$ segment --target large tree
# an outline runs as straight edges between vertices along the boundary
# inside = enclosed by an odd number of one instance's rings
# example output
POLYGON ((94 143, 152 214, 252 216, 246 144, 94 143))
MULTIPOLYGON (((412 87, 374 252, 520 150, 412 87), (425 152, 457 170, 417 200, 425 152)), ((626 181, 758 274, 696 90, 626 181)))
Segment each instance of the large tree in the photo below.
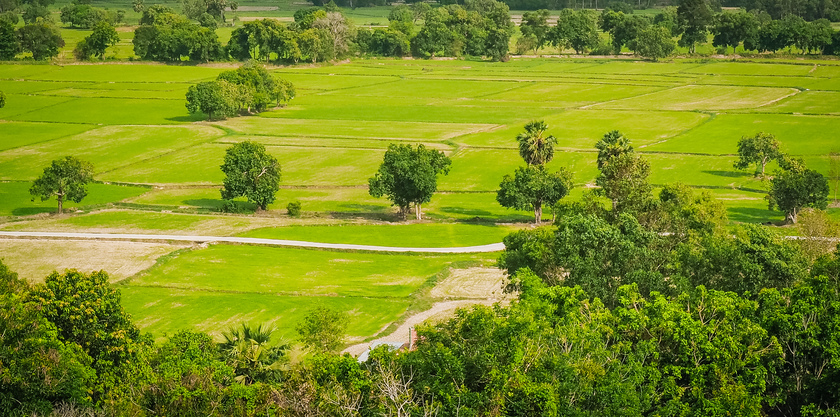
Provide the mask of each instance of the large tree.
POLYGON ((309 311, 302 321, 295 327, 301 341, 305 346, 313 349, 317 352, 335 352, 342 344, 344 339, 349 318, 346 312, 333 310, 323 306, 317 306, 309 311))
POLYGON ((91 57, 104 58, 105 53, 108 48, 117 44, 120 39, 118 34, 112 25, 105 21, 100 21, 94 28, 91 34, 78 43, 74 51, 77 58, 82 59, 90 59, 91 57))
POLYGON ((655 61, 670 56, 676 48, 676 45, 667 29, 657 25, 651 25, 639 31, 636 38, 631 41, 631 48, 641 57, 652 59, 655 61))
POLYGON ((405 217, 413 203, 417 220, 422 219, 421 208, 422 204, 429 202, 432 196, 437 189, 437 175, 441 173, 445 175, 449 172, 451 161, 443 152, 425 148, 421 143, 415 148, 409 145, 401 145, 391 144, 385 154, 383 162, 375 176, 369 179, 369 191, 370 195, 378 198, 386 195, 400 210, 400 214, 405 217))
POLYGON ((777 208, 785 213, 786 220, 796 224, 798 213, 805 207, 821 209, 826 209, 828 202, 829 186, 827 178, 815 170, 807 169, 802 160, 783 160, 780 164, 784 170, 776 172, 770 183, 770 189, 768 193, 769 208, 772 210, 777 208))
POLYGON ((533 121, 525 124, 525 132, 519 134, 517 137, 519 144, 519 153, 528 165, 543 165, 551 161, 554 156, 554 147, 557 143, 557 139, 551 135, 546 135, 547 125, 544 121, 533 121))
POLYGON ((221 170, 225 173, 224 187, 221 191, 221 197, 227 201, 242 196, 246 197, 248 201, 256 204, 262 210, 266 210, 268 205, 274 202, 276 193, 279 189, 280 175, 280 165, 276 159, 266 152, 265 146, 254 142, 247 141, 238 143, 227 149, 221 170))
POLYGON ((690 53, 694 54, 697 43, 705 43, 708 32, 708 27, 712 22, 713 17, 711 8, 707 0, 681 0, 677 10, 678 21, 682 31, 682 35, 679 41, 679 46, 688 47, 690 53))
POLYGON ((756 163, 755 177, 764 176, 766 165, 770 160, 778 160, 784 156, 780 149, 780 144, 774 135, 760 132, 753 136, 745 136, 740 139, 738 143, 738 150, 739 160, 734 163, 735 169, 745 169, 751 165, 756 163))
POLYGON ((520 167, 514 172, 514 176, 506 175, 503 179, 497 192, 497 200, 502 206, 519 210, 533 210, 536 224, 540 224, 542 220, 542 210, 544 206, 551 206, 567 195, 572 187, 572 174, 563 169, 551 174, 543 165, 530 165, 526 167, 520 167))
POLYGON ((43 174, 35 180, 29 191, 33 198, 40 198, 43 202, 55 196, 58 203, 58 213, 62 214, 64 201, 72 201, 77 203, 87 196, 87 190, 86 185, 93 180, 93 165, 89 162, 83 161, 71 156, 52 161, 49 167, 45 168, 43 174))
POLYGON ((15 31, 15 24, 7 19, 0 18, 0 61, 12 60, 20 50, 20 45, 18 37, 15 31))
POLYGON ((65 42, 61 36, 59 29, 50 23, 40 22, 36 22, 22 27, 17 30, 21 49, 27 52, 31 52, 34 60, 45 60, 57 56, 60 48, 64 46, 65 42))
POLYGON ((223 80, 219 81, 211 81, 203 82, 190 86, 186 95, 186 107, 190 113, 203 113, 208 116, 208 120, 221 119, 236 115, 239 107, 237 101, 239 93, 235 86, 223 80))

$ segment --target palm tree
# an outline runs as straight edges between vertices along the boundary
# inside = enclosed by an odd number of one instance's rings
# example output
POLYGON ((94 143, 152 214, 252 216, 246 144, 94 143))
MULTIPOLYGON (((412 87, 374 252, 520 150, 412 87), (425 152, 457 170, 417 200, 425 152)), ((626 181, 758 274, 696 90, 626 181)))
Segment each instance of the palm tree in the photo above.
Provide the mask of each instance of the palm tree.
POLYGON ((597 142, 595 146, 598 150, 598 155, 597 162, 599 170, 603 169, 605 164, 612 158, 625 154, 633 152, 633 148, 630 144, 629 139, 622 134, 616 129, 605 134, 602 139, 597 142))
POLYGON ((275 329, 261 324, 254 328, 243 322, 240 328, 234 327, 223 333, 224 342, 220 343, 219 347, 227 363, 235 369, 236 380, 246 385, 258 381, 270 381, 278 379, 279 373, 284 367, 288 360, 286 353, 289 348, 289 344, 282 342, 275 345, 270 345, 271 335, 275 329))
POLYGON ((557 143, 557 139, 551 135, 544 136, 547 129, 547 124, 543 121, 531 121, 525 125, 525 132, 521 133, 516 137, 519 142, 519 152, 528 165, 543 165, 549 162, 554 156, 554 147, 557 143))

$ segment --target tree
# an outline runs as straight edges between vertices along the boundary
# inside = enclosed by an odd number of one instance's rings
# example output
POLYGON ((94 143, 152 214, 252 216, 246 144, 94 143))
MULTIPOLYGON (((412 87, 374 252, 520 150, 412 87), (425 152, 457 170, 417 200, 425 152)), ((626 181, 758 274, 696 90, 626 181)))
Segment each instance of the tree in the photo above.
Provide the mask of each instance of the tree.
POLYGON ((617 216, 618 212, 628 212, 637 213, 643 210, 646 204, 650 201, 652 188, 647 181, 650 171, 650 164, 641 157, 629 152, 607 159, 601 167, 599 175, 596 179, 596 184, 601 188, 596 192, 612 200, 613 216, 617 216))
POLYGON ((536 41, 536 46, 532 49, 537 50, 545 45, 548 39, 550 28, 547 22, 550 12, 544 9, 533 11, 527 11, 523 13, 520 27, 520 31, 523 38, 533 36, 536 41))
POLYGON ((0 61, 12 60, 20 50, 20 45, 17 34, 15 32, 15 24, 6 19, 0 19, 0 61))
POLYGON ((279 189, 280 173, 280 165, 274 157, 267 153, 263 145, 255 142, 245 141, 234 145, 227 149, 221 169, 225 175, 224 187, 221 191, 222 199, 230 200, 244 195, 249 202, 255 203, 262 210, 266 210, 268 205, 274 202, 276 193, 279 189))
POLYGON ((770 183, 770 189, 767 196, 770 211, 777 208, 785 213, 786 221, 796 224, 799 212, 804 208, 809 207, 823 210, 827 207, 829 190, 828 180, 819 172, 806 168, 803 160, 786 160, 781 163, 783 170, 776 172, 770 183))
POLYGON ((331 54, 328 59, 343 57, 349 52, 350 42, 355 35, 355 29, 352 24, 344 15, 339 12, 329 12, 323 17, 316 19, 312 24, 313 28, 323 30, 329 34, 329 39, 332 43, 331 54))
POLYGON ((689 48, 689 53, 693 54, 697 43, 705 43, 707 35, 707 28, 712 22, 713 17, 712 12, 707 0, 681 0, 677 10, 677 15, 682 34, 678 45, 689 48))
POLYGON ((319 352, 335 352, 342 345, 349 319, 347 313, 330 309, 323 306, 318 306, 308 312, 302 321, 295 327, 300 337, 301 342, 307 347, 311 348, 319 352))
POLYGON ((89 59, 92 57, 103 58, 107 48, 116 45, 120 40, 119 36, 113 26, 104 21, 100 21, 94 28, 92 33, 77 44, 75 51, 77 58, 82 59, 89 59))
POLYGON ((17 275, 0 261, 0 332, 3 336, 0 345, 0 396, 0 408, 8 415, 31 415, 35 413, 42 415, 50 413, 54 402, 66 401, 85 406, 90 406, 90 391, 96 377, 90 366, 91 358, 75 343, 62 341, 56 326, 44 318, 38 304, 25 302, 29 289, 25 281, 18 279, 17 275))
POLYGON ((611 159, 625 154, 632 153, 634 150, 630 143, 629 139, 618 131, 614 130, 607 133, 597 142, 595 146, 598 151, 597 162, 598 169, 602 169, 607 162, 611 159))
POLYGON ((637 36, 632 42, 631 48, 640 56, 651 59, 656 60, 670 56, 676 48, 676 45, 667 29, 660 26, 653 25, 639 31, 637 36))
POLYGON ((1 91, 0 92, 0 108, 2 108, 4 107, 6 102, 6 98, 5 94, 1 91))
POLYGON ((97 379, 94 388, 94 399, 98 401, 109 394, 118 391, 120 384, 132 381, 143 372, 138 372, 138 353, 143 349, 139 331, 121 305, 121 295, 119 290, 109 285, 107 272, 102 271, 86 274, 73 270, 68 270, 61 274, 54 272, 47 277, 43 284, 34 286, 26 298, 27 302, 35 304, 45 319, 55 325, 60 339, 66 344, 75 343, 92 359, 92 368, 96 371, 97 379))
POLYGON ((44 60, 58 56, 59 49, 65 45, 64 41, 60 34, 59 30, 52 24, 41 22, 28 24, 18 29, 18 34, 21 50, 25 52, 31 52, 34 60, 44 60))
POLYGON ((780 142, 776 140, 774 135, 760 132, 751 137, 745 136, 740 139, 738 143, 738 150, 739 160, 735 162, 733 166, 737 169, 745 169, 752 164, 756 164, 755 176, 764 177, 766 165, 770 160, 778 160, 784 156, 780 149, 780 142))
POLYGON ((525 125, 525 131, 516 136, 519 143, 519 153, 528 165, 544 165, 552 160, 554 155, 554 147, 557 143, 557 139, 553 135, 544 136, 547 129, 547 124, 543 121, 531 121, 525 125))
POLYGON ((723 48, 732 47, 733 51, 740 43, 745 41, 758 32, 759 26, 759 22, 756 16, 751 13, 741 11, 737 13, 722 12, 714 16, 713 23, 711 30, 714 35, 713 44, 716 47, 723 48))
POLYGON ((422 219, 421 208, 422 204, 429 202, 432 196, 437 189, 437 176, 441 173, 445 175, 449 172, 451 161, 443 152, 425 148, 421 143, 415 148, 409 145, 402 145, 390 144, 377 173, 369 179, 369 195, 378 198, 386 195, 393 204, 399 207, 400 213, 404 219, 410 209, 410 205, 414 204, 417 221, 422 219))
POLYGON ((571 47, 579 54, 583 53, 588 50, 598 45, 599 39, 597 31, 596 16, 592 14, 587 10, 581 10, 563 9, 558 18, 557 24, 551 31, 549 35, 552 43, 559 48, 571 47))
POLYGON ((530 165, 526 167, 520 167, 514 172, 514 176, 506 175, 503 179, 497 192, 497 200, 502 206, 519 210, 533 210, 536 224, 540 224, 542 220, 542 207, 553 205, 568 194, 572 187, 572 174, 561 168, 558 172, 550 173, 541 165, 530 165))
POLYGON ((93 167, 91 163, 70 156, 61 159, 52 161, 51 165, 44 169, 42 176, 35 180, 29 191, 33 198, 39 197, 43 202, 55 196, 58 203, 58 213, 62 214, 64 201, 68 200, 78 203, 87 195, 86 185, 93 180, 93 167))
POLYGON ((209 81, 190 86, 186 95, 186 107, 190 113, 202 113, 207 114, 208 120, 221 119, 235 115, 238 108, 236 100, 238 95, 235 87, 225 81, 209 81))
POLYGON ((261 324, 255 327, 243 323, 238 327, 233 327, 222 333, 224 341, 218 346, 226 361, 234 370, 237 381, 246 384, 251 384, 255 382, 277 382, 283 367, 288 360, 286 353, 289 347, 286 343, 282 343, 275 345, 270 344, 273 328, 261 324))

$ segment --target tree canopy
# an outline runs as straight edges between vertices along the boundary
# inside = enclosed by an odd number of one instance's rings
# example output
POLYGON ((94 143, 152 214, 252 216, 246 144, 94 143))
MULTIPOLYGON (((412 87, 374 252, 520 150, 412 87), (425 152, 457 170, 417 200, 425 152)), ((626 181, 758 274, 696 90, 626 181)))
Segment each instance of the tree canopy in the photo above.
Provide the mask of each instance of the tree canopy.
POLYGON ((43 174, 35 180, 29 191, 33 198, 40 198, 43 202, 55 196, 58 203, 58 213, 61 214, 63 210, 63 205, 65 201, 81 202, 87 195, 86 185, 93 180, 93 165, 89 162, 83 161, 71 156, 52 161, 49 167, 45 168, 43 174))
POLYGON ((777 208, 785 213, 786 220, 792 223, 796 223, 799 212, 806 207, 821 209, 826 209, 828 202, 829 189, 828 180, 820 172, 806 168, 803 160, 790 160, 786 158, 781 164, 782 169, 776 172, 770 182, 770 189, 767 196, 770 211, 777 208))
POLYGON ((767 163, 772 160, 778 160, 784 156, 780 149, 780 144, 774 135, 760 132, 753 136, 745 136, 740 139, 738 143, 738 151, 739 159, 734 164, 735 169, 745 169, 754 163, 756 165, 755 176, 764 176, 767 163))
POLYGON ((224 187, 221 191, 221 199, 228 200, 243 196, 250 202, 254 203, 262 210, 266 210, 269 204, 274 202, 279 189, 280 175, 280 166, 276 158, 267 153, 264 145, 249 141, 245 141, 236 144, 227 149, 221 169, 225 175, 224 187))
POLYGON ((503 206, 520 210, 533 210, 536 224, 540 224, 542 220, 542 210, 544 206, 552 206, 568 194, 572 187, 572 175, 564 169, 551 173, 543 166, 538 165, 517 168, 513 176, 507 175, 503 178, 496 196, 497 201, 503 206))
POLYGON ((442 152, 427 148, 421 144, 416 146, 391 144, 385 153, 383 161, 377 173, 369 179, 369 191, 370 195, 377 198, 387 196, 393 205, 398 206, 402 217, 406 216, 413 203, 417 220, 422 218, 421 205, 430 201, 432 196, 437 189, 437 175, 442 174, 447 175, 452 161, 442 152))

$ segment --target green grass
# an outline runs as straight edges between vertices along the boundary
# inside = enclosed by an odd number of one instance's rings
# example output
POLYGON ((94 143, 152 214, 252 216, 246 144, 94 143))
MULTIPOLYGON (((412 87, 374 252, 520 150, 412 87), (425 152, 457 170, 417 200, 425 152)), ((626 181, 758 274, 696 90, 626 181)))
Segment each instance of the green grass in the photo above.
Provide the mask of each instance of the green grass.
POLYGON ((241 236, 329 243, 348 243, 379 246, 408 247, 450 247, 482 245, 501 242, 502 238, 514 230, 513 228, 493 225, 479 225, 443 223, 431 224, 355 225, 313 226, 294 226, 257 229, 242 234, 241 236))
POLYGON ((10 149, 32 144, 49 141, 83 132, 91 128, 91 126, 72 124, 38 123, 14 122, 0 122, 0 130, 3 134, 3 139, 0 143, 0 152, 10 149))
POLYGON ((737 154, 737 141, 743 136, 752 136, 761 131, 774 134, 781 143, 784 151, 796 155, 824 155, 830 152, 840 150, 840 142, 835 135, 839 120, 835 117, 765 114, 725 114, 718 116, 713 120, 681 135, 644 149, 651 151, 716 154, 737 154))
POLYGON ((692 110, 720 110, 747 109, 769 104, 797 92, 797 90, 786 88, 741 87, 703 85, 689 85, 641 96, 594 106, 595 108, 610 109, 625 109, 632 110, 641 108, 655 110, 675 110, 679 111, 692 110))
MULTIPOLYGON (((72 153, 76 157, 92 162, 96 173, 102 173, 121 167, 160 157, 169 153, 188 146, 208 141, 222 134, 221 130, 206 126, 179 126, 175 127, 147 126, 141 129, 133 126, 114 126, 95 129, 76 135, 36 144, 14 148, 0 153, 0 180, 35 179, 51 161, 72 153)), ((103 175, 97 175, 97 179, 114 181, 119 179, 103 175)))
MULTIPOLYGON (((49 213, 57 211, 57 203, 54 198, 43 202, 38 197, 34 202, 29 192, 31 182, 0 182, 0 216, 22 216, 43 213, 49 213)), ((65 210, 70 210, 120 201, 128 198, 135 197, 149 190, 145 188, 100 184, 88 184, 88 195, 79 203, 69 201, 64 203, 65 210)))
POLYGON ((349 313, 350 319, 347 330, 349 336, 364 337, 374 334, 390 323, 397 320, 404 314, 410 303, 410 299, 388 299, 359 297, 287 296, 269 294, 235 293, 138 286, 119 286, 122 296, 122 303, 127 312, 133 316, 134 321, 144 332, 148 332, 158 338, 173 334, 180 330, 187 329, 207 332, 217 337, 224 331, 243 322, 256 323, 267 323, 276 326, 275 338, 280 337, 290 341, 297 339, 295 327, 303 319, 310 309, 318 305, 349 313))
POLYGON ((384 298, 405 298, 415 291, 428 279, 456 262, 475 261, 494 258, 493 254, 436 256, 430 255, 399 255, 372 253, 342 253, 315 250, 229 245, 215 245, 208 248, 182 254, 131 280, 131 285, 144 286, 164 286, 172 288, 289 295, 328 296, 333 295, 384 298))

